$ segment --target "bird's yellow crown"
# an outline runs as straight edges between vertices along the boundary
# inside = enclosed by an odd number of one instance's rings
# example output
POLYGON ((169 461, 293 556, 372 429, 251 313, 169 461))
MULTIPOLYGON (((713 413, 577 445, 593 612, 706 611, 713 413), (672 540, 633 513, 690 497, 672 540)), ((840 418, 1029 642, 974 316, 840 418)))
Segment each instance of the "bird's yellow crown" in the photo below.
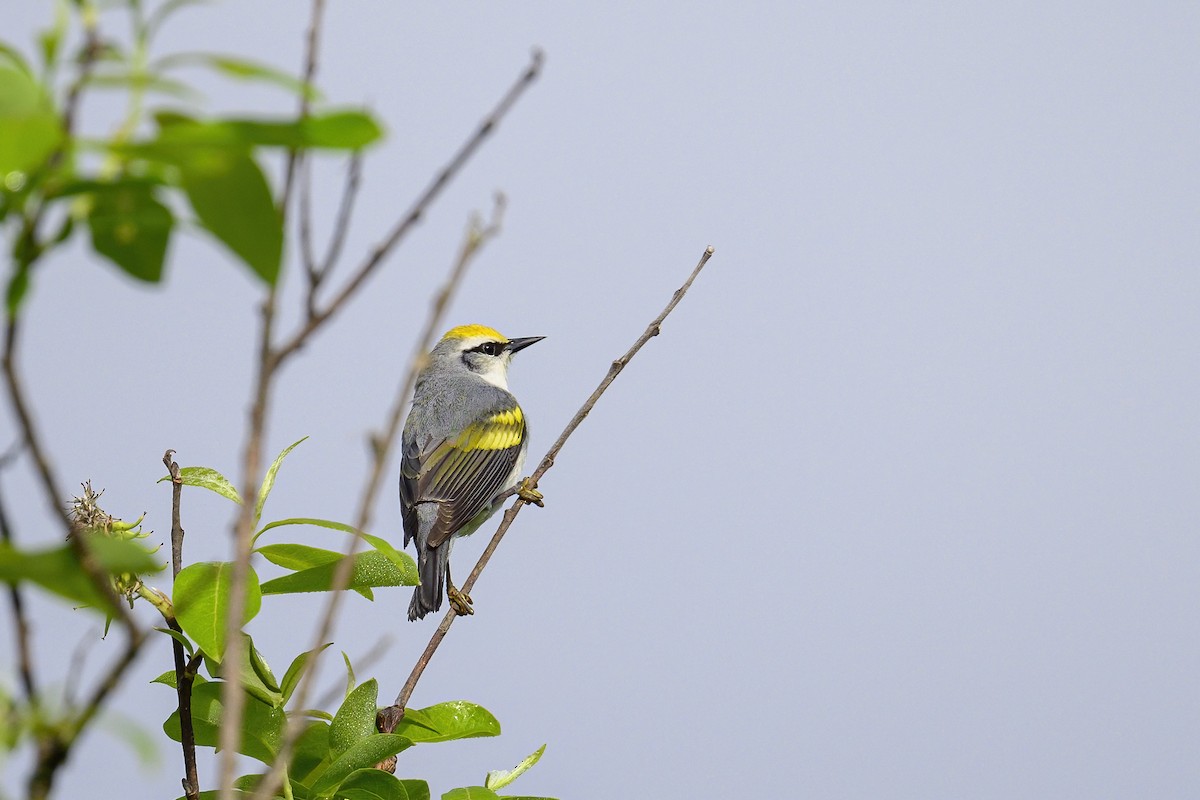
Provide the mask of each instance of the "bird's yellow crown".
POLYGON ((458 339, 464 339, 474 337, 484 337, 493 338, 502 342, 509 342, 508 338, 504 336, 494 329, 487 326, 477 324, 459 325, 446 332, 442 338, 442 341, 458 339))

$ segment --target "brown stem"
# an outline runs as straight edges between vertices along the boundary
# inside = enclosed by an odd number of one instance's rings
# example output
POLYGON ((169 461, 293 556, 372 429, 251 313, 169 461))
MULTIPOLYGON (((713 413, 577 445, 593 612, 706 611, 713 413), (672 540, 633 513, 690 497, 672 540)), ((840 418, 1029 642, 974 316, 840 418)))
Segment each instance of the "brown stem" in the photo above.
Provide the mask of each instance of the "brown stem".
MULTIPOLYGON (((463 279, 469 266, 485 244, 499 233, 506 202, 503 194, 497 194, 491 220, 485 228, 473 219, 464 238, 459 254, 444 283, 432 300, 429 315, 410 362, 410 367, 396 396, 383 433, 371 435, 372 464, 366 487, 361 498, 355 528, 364 532, 371 521, 370 511, 386 468, 391 447, 398 433, 404 411, 426 352, 444 317, 445 311, 463 279)), ((333 590, 327 602, 310 652, 314 653, 294 695, 296 707, 305 708, 310 687, 317 674, 316 663, 322 644, 328 641, 341 604, 343 589, 351 579, 355 555, 360 543, 359 537, 353 537, 343 558, 336 567, 332 581, 333 590)), ((260 786, 260 793, 265 786, 273 791, 278 772, 289 757, 296 737, 303 727, 292 724, 286 733, 280 754, 268 778, 260 786)))
MULTIPOLYGON (((173 638, 173 651, 176 674, 178 708, 180 717, 181 745, 184 757, 185 776, 180 780, 187 800, 198 800, 200 794, 196 756, 195 736, 192 712, 192 690, 199 663, 202 657, 200 653, 185 661, 183 648, 180 642, 173 638)), ((182 632, 177 622, 172 621, 169 625, 173 631, 182 632)))
POLYGON ((540 74, 544 58, 540 50, 535 50, 529 65, 475 132, 459 149, 382 241, 372 251, 334 298, 323 308, 318 310, 287 340, 276 350, 276 358, 282 361, 302 347, 311 333, 344 307, 385 258, 420 220, 427 209, 496 128, 507 113, 540 74))
MULTIPOLYGON (((256 500, 263 460, 262 452, 266 429, 267 412, 274 375, 274 362, 271 357, 271 342, 277 295, 276 289, 272 286, 263 304, 256 386, 250 413, 242 466, 242 503, 234 528, 235 549, 230 575, 231 581, 225 630, 226 649, 222 662, 235 665, 241 664, 243 643, 241 634, 243 613, 246 606, 246 583, 249 575, 256 500)), ((221 698, 223 714, 220 732, 219 783, 221 800, 232 800, 245 693, 236 679, 223 682, 221 698)))
MULTIPOLYGON (((230 577, 231 583, 227 612, 224 663, 241 664, 243 642, 241 634, 243 612, 246 606, 246 581, 249 574, 257 491, 261 467, 267 415, 273 381, 281 361, 273 349, 273 331, 278 294, 277 285, 272 285, 263 304, 258 357, 258 369, 242 464, 244 502, 240 509, 234 529, 235 550, 230 577)), ((227 680, 222 687, 221 697, 223 713, 219 735, 218 785, 220 800, 233 800, 234 784, 238 758, 237 752, 245 703, 245 694, 238 680, 227 680)), ((324 0, 313 0, 305 50, 303 74, 306 86, 311 86, 316 75, 324 0)), ((285 219, 293 188, 299 150, 291 150, 288 157, 283 191, 279 207, 281 221, 285 219)), ((302 120, 309 115, 309 96, 305 92, 301 97, 299 116, 302 120)))
MULTIPOLYGON (((191 691, 194 673, 188 678, 188 665, 182 643, 172 637, 173 657, 176 675, 177 703, 180 717, 181 741, 185 773, 182 784, 187 800, 199 800, 199 789, 191 699, 191 691)), ((169 449, 164 454, 163 461, 170 475, 172 484, 172 529, 171 533, 173 577, 177 577, 182 567, 182 552, 185 533, 181 523, 181 499, 183 483, 179 466, 173 459, 174 450, 169 449)), ((167 623, 174 632, 182 633, 180 626, 173 618, 167 623)))
MULTIPOLYGON (((541 477, 554 465, 554 460, 568 439, 592 410, 600 397, 639 350, 653 337, 659 334, 663 321, 679 303, 715 251, 709 246, 686 281, 674 294, 664 309, 647 327, 626 353, 612 363, 605 377, 577 412, 543 458, 538 468, 529 479, 530 486, 536 486, 541 477)), ((391 732, 407 704, 420 678, 457 615, 451 608, 446 613, 414 667, 392 707, 380 716, 381 730, 391 732)), ((459 589, 464 593, 470 593, 480 575, 524 504, 524 500, 518 499, 505 512, 498 528, 466 580, 459 589)))
MULTIPOLYGON (((14 619, 18 665, 23 690, 27 701, 33 708, 38 704, 38 690, 36 676, 33 666, 33 659, 30 628, 25 611, 23 595, 17 583, 9 583, 8 591, 14 619)), ((0 492, 0 538, 6 544, 11 545, 13 538, 6 509, 0 492)))

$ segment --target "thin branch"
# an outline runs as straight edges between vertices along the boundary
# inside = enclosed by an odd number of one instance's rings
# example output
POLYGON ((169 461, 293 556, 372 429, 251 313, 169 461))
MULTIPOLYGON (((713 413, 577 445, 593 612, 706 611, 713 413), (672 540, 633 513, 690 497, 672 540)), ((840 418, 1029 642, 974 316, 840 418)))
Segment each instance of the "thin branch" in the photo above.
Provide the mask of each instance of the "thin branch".
MULTIPOLYGON (((33 667, 33 658, 30 628, 25 611, 23 595, 17 582, 9 583, 8 589, 15 625, 16 647, 18 666, 23 690, 30 707, 37 707, 38 688, 35 671, 33 667)), ((13 540, 12 532, 1 492, 0 495, 0 538, 6 545, 11 545, 13 540)))
POLYGON ((174 450, 169 449, 164 453, 163 462, 168 470, 172 484, 172 510, 171 514, 172 526, 171 534, 172 556, 172 578, 177 577, 182 568, 182 552, 185 533, 181 523, 181 499, 183 482, 181 476, 179 465, 173 460, 174 450))
MULTIPOLYGON (((231 582, 225 623, 226 631, 226 650, 223 661, 233 664, 241 664, 243 641, 241 633, 243 612, 246 604, 246 583, 248 579, 258 482, 262 467, 267 414, 274 374, 271 352, 271 343, 277 296, 276 288, 272 286, 263 304, 256 388, 251 408, 242 466, 242 495, 245 500, 240 507, 234 530, 235 545, 230 577, 231 582)), ((233 785, 237 769, 237 754, 246 694, 238 681, 227 681, 223 683, 221 698, 223 714, 219 735, 220 748, 218 774, 221 800, 233 800, 233 785)))
MULTIPOLYGON (((505 195, 498 193, 495 198, 491 221, 485 227, 476 219, 471 220, 456 260, 443 284, 431 302, 429 314, 410 361, 410 367, 394 399, 383 433, 373 434, 370 438, 372 461, 367 484, 360 501, 355 527, 364 532, 371 522, 371 510, 386 468, 390 451, 399 431, 403 415, 432 339, 442 323, 446 309, 461 283, 468 268, 485 244, 499 234, 506 203, 505 195)), ((354 557, 360 544, 360 537, 352 537, 347 549, 334 572, 331 591, 310 652, 314 652, 295 692, 295 707, 307 708, 307 699, 312 683, 316 678, 321 645, 329 639, 340 608, 344 589, 349 583, 353 573, 354 557)), ((282 768, 289 761, 296 738, 304 728, 298 717, 288 728, 271 771, 254 795, 266 798, 282 775, 282 768)))
MULTIPOLYGON (((310 92, 314 82, 318 66, 318 51, 324 8, 324 0, 313 0, 309 27, 307 33, 303 71, 303 85, 304 89, 301 93, 299 116, 302 120, 308 116, 310 108, 310 92)), ((285 169, 284 186, 279 206, 280 217, 285 217, 294 186, 298 163, 303 157, 300 150, 292 148, 289 152, 285 169)))
MULTIPOLYGON (((191 698, 192 679, 188 679, 188 664, 183 646, 179 640, 172 637, 173 658, 176 676, 177 702, 180 717, 181 745, 184 763, 185 775, 181 782, 187 800, 199 800, 199 787, 191 698)), ((177 578, 182 566, 182 555, 185 532, 181 522, 181 499, 183 483, 179 466, 173 458, 175 451, 168 448, 162 460, 171 478, 172 490, 171 532, 173 577, 177 578)), ((170 619, 167 623, 172 630, 183 633, 176 620, 170 619)))
POLYGON ((301 262, 309 282, 309 290, 307 294, 307 311, 310 317, 315 313, 315 294, 322 280, 313 247, 311 190, 312 178, 311 159, 305 154, 298 154, 297 159, 297 168, 300 172, 299 183, 299 202, 298 233, 301 262))
POLYGON ((348 162, 344 186, 330 239, 324 258, 318 263, 313 250, 311 224, 311 160, 306 157, 303 163, 304 171, 300 186, 300 228, 299 232, 302 259, 309 283, 306 299, 306 310, 309 320, 317 314, 317 296, 321 286, 336 264, 344 244, 361 181, 362 151, 355 151, 348 162))
POLYGON ((351 156, 347 168, 346 179, 332 235, 324 258, 319 269, 323 279, 333 268, 340 257, 348 231, 350 220, 360 185, 361 177, 362 155, 361 151, 355 151, 351 156))
POLYGON ((53 734, 38 739, 37 760, 29 782, 28 796, 33 800, 43 800, 48 797, 57 771, 64 764, 77 739, 99 712, 110 695, 125 676, 127 669, 136 657, 144 641, 145 633, 135 626, 129 626, 125 647, 82 706, 79 714, 64 725, 57 727, 53 734))
MULTIPOLYGON (((196 754, 196 748, 192 708, 192 690, 197 668, 202 655, 198 652, 190 659, 185 661, 182 644, 172 636, 173 653, 176 675, 177 701, 180 720, 180 739, 184 760, 185 776, 180 780, 187 800, 198 800, 200 794, 196 754)), ((173 621, 168 625, 172 630, 182 633, 181 629, 177 622, 173 621)))
POLYGON ((10 317, 6 325, 2 366, 9 399, 17 419, 28 451, 33 460, 36 473, 39 479, 43 495, 53 514, 62 524, 67 535, 73 530, 63 502, 63 495, 58 488, 60 484, 55 474, 30 409, 16 363, 17 344, 20 333, 20 322, 18 317, 10 317))
POLYGON ((283 361, 302 347, 313 332, 344 307, 385 258, 421 219, 426 210, 496 128, 507 113, 540 74, 544 59, 541 50, 534 50, 529 65, 475 132, 460 148, 383 240, 372 251, 334 298, 301 326, 293 335, 276 350, 275 356, 278 361, 283 361))
MULTIPOLYGON (((235 547, 230 577, 231 581, 225 625, 227 647, 224 657, 227 663, 240 664, 244 645, 241 633, 243 611, 246 605, 246 583, 251 555, 255 505, 251 501, 257 492, 266 428, 267 412, 274 378, 280 362, 273 352, 273 334, 278 292, 277 285, 271 285, 262 307, 257 376, 242 464, 244 502, 240 509, 234 529, 235 547)), ((233 800, 238 759, 237 752, 246 697, 238 680, 224 682, 221 694, 223 713, 219 734, 218 788, 220 800, 233 800)), ((316 75, 324 0, 313 0, 305 51, 303 72, 305 87, 311 87, 316 75)), ((291 150, 288 157, 283 193, 279 207, 281 219, 285 219, 294 183, 298 151, 291 150)), ((301 94, 300 119, 307 118, 309 110, 309 94, 305 92, 301 94)))
MULTIPOLYGON (((709 246, 688 278, 664 309, 651 323, 625 354, 613 362, 604 378, 571 420, 543 458, 538 468, 528 480, 529 487, 536 487, 537 483, 554 464, 555 459, 568 439, 592 410, 600 397, 639 350, 653 337, 659 334, 663 321, 679 303, 715 251, 709 246)), ((417 683, 457 615, 451 608, 445 615, 413 669, 392 707, 381 712, 380 718, 384 732, 390 732, 399 721, 417 683)), ((469 594, 492 555, 524 504, 524 500, 519 499, 504 513, 501 523, 460 590, 469 594)))

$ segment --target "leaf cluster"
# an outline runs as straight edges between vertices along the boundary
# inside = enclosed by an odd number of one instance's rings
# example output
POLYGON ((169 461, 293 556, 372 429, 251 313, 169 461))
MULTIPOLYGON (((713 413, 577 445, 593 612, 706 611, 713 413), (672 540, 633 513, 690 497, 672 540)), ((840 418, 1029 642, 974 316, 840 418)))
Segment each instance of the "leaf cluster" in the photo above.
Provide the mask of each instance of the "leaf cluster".
POLYGON ((141 135, 147 101, 164 97, 174 100, 195 98, 200 94, 173 74, 181 67, 202 67, 226 77, 267 83, 312 100, 320 99, 314 88, 260 63, 218 54, 179 54, 155 60, 151 58, 154 36, 185 4, 168 2, 153 16, 132 13, 131 49, 98 39, 91 28, 79 52, 67 58, 61 50, 68 31, 63 17, 42 35, 40 70, 13 47, 0 41, 0 224, 12 227, 12 270, 7 281, 6 310, 16 316, 29 288, 33 270, 43 257, 86 227, 93 251, 128 275, 147 283, 161 282, 171 243, 178 229, 198 229, 210 235, 265 284, 273 285, 279 276, 283 250, 283 216, 261 163, 269 150, 358 152, 382 139, 382 127, 373 115, 362 109, 320 108, 293 118, 199 117, 193 111, 162 107, 149 114, 152 132, 141 135), (79 93, 93 89, 116 89, 127 93, 129 110, 124 122, 109 136, 88 139, 73 128, 79 93), (73 82, 61 87, 57 78, 65 62, 85 65, 73 82), (52 221, 53 232, 42 230, 52 221))

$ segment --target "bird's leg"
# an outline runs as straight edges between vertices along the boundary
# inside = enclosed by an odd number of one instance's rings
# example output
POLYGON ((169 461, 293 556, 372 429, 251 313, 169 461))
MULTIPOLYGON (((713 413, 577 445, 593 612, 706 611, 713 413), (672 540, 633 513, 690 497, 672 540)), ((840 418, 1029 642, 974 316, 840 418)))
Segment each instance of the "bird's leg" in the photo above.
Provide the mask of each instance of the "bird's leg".
POLYGON ((520 499, 527 503, 535 505, 539 507, 544 507, 544 495, 537 490, 537 485, 531 478, 527 477, 520 482, 515 489, 515 492, 520 499))
POLYGON ((474 615, 473 601, 468 594, 462 592, 454 586, 452 582, 449 564, 447 564, 446 577, 446 589, 447 597, 454 612, 459 616, 474 615))

